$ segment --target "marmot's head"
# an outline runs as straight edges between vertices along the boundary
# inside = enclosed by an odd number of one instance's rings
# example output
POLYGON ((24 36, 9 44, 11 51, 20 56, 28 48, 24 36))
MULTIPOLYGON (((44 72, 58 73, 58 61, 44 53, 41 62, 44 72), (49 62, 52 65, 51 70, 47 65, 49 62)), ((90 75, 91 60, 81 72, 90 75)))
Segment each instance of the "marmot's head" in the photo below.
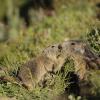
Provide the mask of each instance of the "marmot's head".
POLYGON ((62 43, 62 48, 64 48, 68 51, 69 49, 69 52, 79 53, 80 54, 84 54, 86 45, 86 43, 80 40, 67 40, 69 41, 64 41, 66 42, 62 43))
POLYGON ((79 54, 84 55, 86 46, 87 46, 86 43, 80 40, 68 40, 64 42, 61 42, 63 43, 53 45, 46 48, 43 52, 43 54, 49 57, 49 58, 53 58, 57 59, 56 56, 57 58, 60 54, 60 57, 62 54, 63 58, 65 55, 65 57, 69 55, 69 57, 72 53, 76 54, 79 54))

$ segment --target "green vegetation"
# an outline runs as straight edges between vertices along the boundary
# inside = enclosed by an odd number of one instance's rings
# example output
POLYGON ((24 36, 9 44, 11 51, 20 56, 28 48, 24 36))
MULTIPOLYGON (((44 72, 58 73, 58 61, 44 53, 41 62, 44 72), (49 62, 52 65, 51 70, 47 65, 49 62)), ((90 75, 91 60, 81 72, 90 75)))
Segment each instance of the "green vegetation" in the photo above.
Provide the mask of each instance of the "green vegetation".
MULTIPOLYGON (((100 26, 95 16, 96 16, 96 9, 94 4, 89 2, 88 3, 88 0, 81 1, 83 0, 79 0, 76 2, 73 0, 69 0, 65 3, 62 2, 62 4, 60 8, 56 8, 55 16, 49 17, 41 14, 44 14, 37 11, 31 10, 30 11, 30 24, 31 24, 28 28, 24 26, 23 25, 23 20, 21 20, 18 14, 18 9, 13 9, 15 11, 14 15, 12 10, 15 6, 13 6, 12 1, 9 0, 9 5, 11 2, 11 6, 8 6, 8 16, 9 20, 7 29, 6 26, 0 27, 0 68, 7 68, 7 72, 0 72, 0 76, 11 76, 16 77, 17 73, 18 70, 21 65, 30 59, 37 56, 43 49, 44 48, 53 43, 55 43, 63 41, 67 39, 87 39, 95 52, 100 53, 100 26), (41 19, 40 16, 44 16, 41 19), (95 28, 93 27, 98 27, 99 29, 95 28), (93 31, 90 31, 92 27, 93 31)), ((31 92, 30 92, 24 88, 24 87, 14 83, 8 82, 4 82, 0 81, 0 96, 4 96, 15 97, 19 100, 50 100, 57 95, 59 95, 63 93, 66 87, 68 87, 70 83, 69 82, 69 76, 67 80, 66 77, 69 71, 70 72, 74 70, 74 68, 73 61, 67 60, 67 61, 64 67, 64 72, 57 72, 53 79, 48 80, 46 84, 48 85, 44 88, 38 86, 31 92)), ((100 75, 99 71, 95 72, 91 72, 91 79, 94 85, 93 93, 94 92, 96 93, 95 94, 100 96, 100 80, 98 80, 98 76, 100 75)), ((0 0, 0 10, 0 17, 1 19, 4 15, 7 9, 5 9, 7 6, 7 2, 0 0)), ((19 5, 23 4, 23 2, 19 2, 23 0, 14 0, 19 3, 17 4, 19 5)), ((24 0, 22 1, 26 1, 28 0, 24 0)))
POLYGON ((87 38, 92 48, 96 53, 100 54, 100 29, 99 28, 95 28, 91 30, 91 31, 87 36, 87 38))
MULTIPOLYGON (((12 3, 14 7, 17 6, 15 7, 20 6, 21 6, 21 5, 26 3, 28 1, 26 0, 8 0, 10 1, 6 0, 3 0, 3 3, 2 0, 0 0, 0 20, 7 14, 8 8, 7 10, 8 6, 8 3, 12 3)), ((11 7, 10 5, 9 7, 11 7)))

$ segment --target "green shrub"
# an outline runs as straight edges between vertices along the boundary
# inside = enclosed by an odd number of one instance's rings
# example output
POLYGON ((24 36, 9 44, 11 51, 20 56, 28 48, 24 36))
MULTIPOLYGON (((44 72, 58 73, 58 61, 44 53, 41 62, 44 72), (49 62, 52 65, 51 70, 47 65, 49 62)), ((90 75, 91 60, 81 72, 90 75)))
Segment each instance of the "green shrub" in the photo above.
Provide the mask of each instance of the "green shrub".
POLYGON ((88 43, 89 43, 92 48, 96 53, 100 54, 100 29, 99 28, 95 28, 94 30, 93 28, 87 36, 88 43))

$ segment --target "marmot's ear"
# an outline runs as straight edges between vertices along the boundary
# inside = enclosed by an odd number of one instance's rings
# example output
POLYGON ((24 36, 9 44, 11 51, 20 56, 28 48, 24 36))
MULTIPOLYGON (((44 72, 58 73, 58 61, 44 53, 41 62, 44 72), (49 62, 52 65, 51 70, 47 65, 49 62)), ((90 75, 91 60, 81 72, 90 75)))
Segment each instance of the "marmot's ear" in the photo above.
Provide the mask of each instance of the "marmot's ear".
POLYGON ((60 43, 58 46, 59 51, 60 50, 62 50, 62 45, 60 43))
POLYGON ((63 48, 61 44, 59 44, 58 47, 58 51, 61 52, 63 48))

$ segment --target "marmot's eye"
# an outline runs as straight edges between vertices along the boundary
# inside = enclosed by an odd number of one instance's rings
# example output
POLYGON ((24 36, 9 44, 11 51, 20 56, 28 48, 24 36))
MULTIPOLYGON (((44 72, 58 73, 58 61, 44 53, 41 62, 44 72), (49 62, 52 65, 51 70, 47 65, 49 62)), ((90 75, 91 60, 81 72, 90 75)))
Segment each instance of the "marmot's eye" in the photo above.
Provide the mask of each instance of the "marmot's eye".
POLYGON ((76 44, 72 42, 71 45, 75 45, 76 44))
POLYGON ((52 46, 53 49, 55 46, 52 46))

